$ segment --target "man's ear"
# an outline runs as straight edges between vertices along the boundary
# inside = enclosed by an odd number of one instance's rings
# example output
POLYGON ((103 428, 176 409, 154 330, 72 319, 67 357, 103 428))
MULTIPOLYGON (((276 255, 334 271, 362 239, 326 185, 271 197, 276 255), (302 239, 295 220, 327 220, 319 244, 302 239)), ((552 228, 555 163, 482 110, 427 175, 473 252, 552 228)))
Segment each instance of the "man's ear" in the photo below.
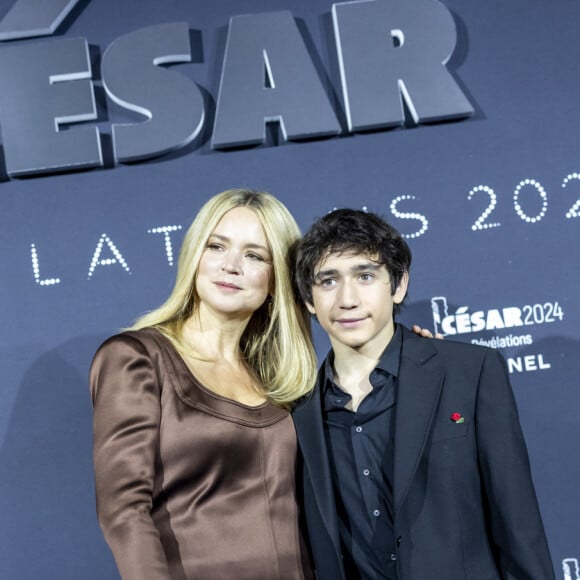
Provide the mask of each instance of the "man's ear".
POLYGON ((396 290, 393 296, 393 302, 396 304, 400 304, 404 299, 406 295, 409 281, 409 276, 408 272, 405 272, 402 277, 396 290))

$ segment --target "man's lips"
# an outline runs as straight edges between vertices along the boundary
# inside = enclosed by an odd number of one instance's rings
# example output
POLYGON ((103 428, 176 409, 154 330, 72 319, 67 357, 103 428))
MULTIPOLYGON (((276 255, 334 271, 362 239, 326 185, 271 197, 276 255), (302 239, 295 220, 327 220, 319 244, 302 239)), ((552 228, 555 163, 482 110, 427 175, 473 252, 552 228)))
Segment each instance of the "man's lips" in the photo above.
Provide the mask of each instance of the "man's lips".
POLYGON ((352 328, 357 327, 365 321, 367 317, 358 317, 356 318, 350 318, 336 319, 336 323, 345 328, 352 328))

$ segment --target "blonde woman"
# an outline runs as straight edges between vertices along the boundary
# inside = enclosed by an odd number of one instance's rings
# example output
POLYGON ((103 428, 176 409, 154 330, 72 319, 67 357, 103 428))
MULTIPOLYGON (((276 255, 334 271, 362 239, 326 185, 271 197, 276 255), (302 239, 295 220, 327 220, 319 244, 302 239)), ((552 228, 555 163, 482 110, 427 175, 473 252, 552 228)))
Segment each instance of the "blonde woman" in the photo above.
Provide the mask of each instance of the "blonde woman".
POLYGON ((300 530, 295 490, 296 437, 288 409, 292 402, 309 392, 315 383, 316 360, 310 339, 307 313, 294 299, 289 266, 300 231, 286 207, 269 194, 243 190, 227 190, 205 203, 187 232, 182 246, 174 290, 163 305, 139 319, 131 329, 107 340, 96 353, 91 369, 90 384, 94 410, 94 458, 98 518, 123 580, 247 579, 261 580, 312 578, 312 573, 300 530))

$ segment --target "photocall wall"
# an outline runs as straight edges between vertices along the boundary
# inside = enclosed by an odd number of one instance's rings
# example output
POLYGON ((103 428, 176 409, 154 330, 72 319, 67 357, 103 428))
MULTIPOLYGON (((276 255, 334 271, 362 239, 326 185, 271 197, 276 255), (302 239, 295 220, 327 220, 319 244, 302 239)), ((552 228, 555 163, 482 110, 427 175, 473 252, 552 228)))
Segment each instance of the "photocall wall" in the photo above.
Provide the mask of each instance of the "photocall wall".
MULTIPOLYGON (((523 0, 475 2, 456 0, 368 0, 333 4, 330 0, 123 0, 6 0, 0 3, 0 265, 2 402, 0 412, 0 578, 13 579, 100 580, 119 576, 96 522, 91 453, 91 407, 86 377, 92 356, 101 341, 160 303, 171 290, 182 235, 201 205, 213 194, 235 186, 271 191, 289 207, 303 230, 332 208, 349 206, 381 213, 406 236, 414 254, 408 304, 399 319, 443 333, 446 338, 499 348, 507 360, 530 455, 534 479, 558 579, 580 580, 579 486, 580 332, 579 328, 580 152, 579 3, 575 0, 523 0)), ((329 344, 314 324, 317 352, 323 357, 329 344)))

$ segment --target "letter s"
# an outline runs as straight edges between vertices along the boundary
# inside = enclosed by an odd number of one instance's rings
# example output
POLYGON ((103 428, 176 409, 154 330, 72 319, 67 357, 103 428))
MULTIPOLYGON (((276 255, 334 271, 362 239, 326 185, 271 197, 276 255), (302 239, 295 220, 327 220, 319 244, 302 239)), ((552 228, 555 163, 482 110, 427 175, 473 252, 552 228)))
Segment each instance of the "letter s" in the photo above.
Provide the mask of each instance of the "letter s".
POLYGON ((140 113, 149 119, 145 122, 134 124, 113 124, 113 141, 116 160, 122 162, 135 161, 154 157, 185 146, 200 133, 204 120, 204 103, 200 89, 190 80, 179 73, 162 68, 157 65, 191 61, 188 24, 184 22, 157 25, 131 32, 114 41, 108 48, 103 56, 101 67, 104 87, 109 97, 121 107, 140 113))

